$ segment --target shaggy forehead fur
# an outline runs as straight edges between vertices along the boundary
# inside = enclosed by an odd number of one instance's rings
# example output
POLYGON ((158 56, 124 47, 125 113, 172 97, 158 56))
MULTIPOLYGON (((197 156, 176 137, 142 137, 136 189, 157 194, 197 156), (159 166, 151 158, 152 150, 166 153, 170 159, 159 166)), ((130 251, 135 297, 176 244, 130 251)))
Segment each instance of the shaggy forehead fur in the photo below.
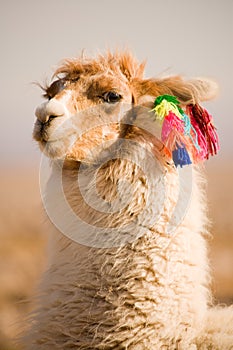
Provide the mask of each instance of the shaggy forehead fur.
POLYGON ((118 52, 114 53, 108 52, 107 54, 98 56, 94 59, 85 57, 83 56, 79 58, 65 60, 55 72, 54 76, 60 76, 62 73, 62 77, 70 81, 77 81, 82 77, 89 80, 95 76, 99 78, 104 74, 104 81, 107 82, 111 77, 119 82, 121 81, 127 84, 130 88, 135 99, 135 103, 140 96, 148 95, 155 96, 165 94, 169 94, 177 96, 183 104, 195 103, 206 100, 212 99, 216 94, 217 86, 214 82, 207 79, 197 79, 185 80, 180 76, 173 76, 165 78, 158 78, 144 79, 144 74, 145 62, 139 63, 130 52, 118 52))
POLYGON ((82 75, 89 75, 91 76, 102 73, 106 73, 116 75, 120 75, 130 81, 135 78, 142 79, 143 77, 145 62, 140 64, 130 53, 117 53, 113 54, 109 52, 105 55, 99 55, 96 59, 92 59, 83 57, 76 59, 71 59, 65 60, 63 64, 56 70, 55 75, 62 73, 69 79, 75 79, 82 75))

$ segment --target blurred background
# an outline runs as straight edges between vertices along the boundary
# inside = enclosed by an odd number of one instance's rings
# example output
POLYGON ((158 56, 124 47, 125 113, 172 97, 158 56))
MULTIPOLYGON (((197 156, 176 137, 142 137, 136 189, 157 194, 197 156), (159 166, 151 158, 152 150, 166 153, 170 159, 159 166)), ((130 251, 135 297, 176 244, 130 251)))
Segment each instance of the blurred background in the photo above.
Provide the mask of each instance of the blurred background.
POLYGON ((1 60, 0 89, 1 93, 0 134, 0 240, 0 350, 15 349, 12 340, 21 328, 21 320, 30 310, 32 306, 30 300, 44 265, 46 253, 46 236, 43 230, 43 214, 40 198, 38 177, 40 158, 40 153, 31 137, 35 107, 42 101, 40 89, 32 83, 49 81, 54 70, 62 58, 78 56, 84 48, 86 54, 92 55, 107 49, 130 48, 140 60, 147 60, 146 76, 153 76, 161 74, 181 74, 192 77, 199 76, 213 77, 220 84, 220 94, 215 101, 205 104, 214 117, 221 143, 221 153, 216 157, 209 160, 207 166, 208 188, 208 197, 213 237, 209 243, 209 253, 214 277, 213 290, 216 303, 233 304, 233 167, 233 123, 232 112, 233 12, 233 0, 162 0, 121 0, 110 2, 106 0, 36 0, 0 0, 0 20, 1 60))

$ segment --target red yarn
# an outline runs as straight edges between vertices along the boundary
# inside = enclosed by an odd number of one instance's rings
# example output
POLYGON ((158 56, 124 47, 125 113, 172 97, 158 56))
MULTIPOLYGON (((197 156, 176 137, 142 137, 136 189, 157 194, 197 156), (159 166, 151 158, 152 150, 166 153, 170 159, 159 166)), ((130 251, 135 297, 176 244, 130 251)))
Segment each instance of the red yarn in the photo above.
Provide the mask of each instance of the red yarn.
POLYGON ((196 104, 187 106, 187 112, 190 116, 191 122, 197 133, 198 141, 200 148, 200 158, 203 159, 203 158, 207 159, 209 158, 209 154, 214 155, 218 153, 219 147, 219 141, 215 126, 213 124, 213 119, 206 109, 202 108, 200 105, 196 104))

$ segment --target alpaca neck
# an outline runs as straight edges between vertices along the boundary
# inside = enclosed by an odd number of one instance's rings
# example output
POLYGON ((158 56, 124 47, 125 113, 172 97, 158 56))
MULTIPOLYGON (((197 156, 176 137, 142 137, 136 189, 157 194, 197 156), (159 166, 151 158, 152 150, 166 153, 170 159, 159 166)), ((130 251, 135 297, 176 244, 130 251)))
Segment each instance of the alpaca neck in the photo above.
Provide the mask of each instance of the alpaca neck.
POLYGON ((69 162, 62 171, 60 167, 54 167, 53 175, 47 189, 55 194, 55 204, 59 203, 58 214, 58 219, 65 221, 68 226, 65 232, 60 230, 79 243, 99 247, 105 247, 120 246, 133 241, 147 233, 148 231, 158 229, 163 230, 162 226, 168 222, 168 217, 177 195, 177 177, 176 170, 172 166, 165 168, 161 161, 155 157, 152 147, 138 146, 130 139, 130 147, 122 145, 113 156, 94 164, 79 164, 76 168, 69 162), (57 197, 58 188, 62 189, 61 194, 65 198, 65 202, 57 197), (56 183, 62 179, 62 188, 56 183), (168 197, 173 195, 173 201, 168 197))

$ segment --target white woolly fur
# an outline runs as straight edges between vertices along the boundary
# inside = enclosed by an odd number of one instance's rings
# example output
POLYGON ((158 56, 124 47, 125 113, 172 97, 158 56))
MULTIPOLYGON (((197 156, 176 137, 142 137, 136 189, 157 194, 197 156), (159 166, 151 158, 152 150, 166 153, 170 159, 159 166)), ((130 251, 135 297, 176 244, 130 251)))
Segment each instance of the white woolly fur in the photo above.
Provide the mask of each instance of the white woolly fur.
MULTIPOLYGON (((228 335, 214 329, 216 321, 208 322, 211 315, 216 319, 214 311, 208 312, 208 305, 210 298, 208 290, 209 276, 206 243, 206 214, 205 195, 203 191, 203 178, 196 168, 194 172, 193 194, 189 208, 184 220, 171 236, 162 233, 163 221, 167 219, 166 207, 158 225, 152 231, 149 227, 146 234, 135 241, 119 248, 103 249, 85 247, 67 238, 52 227, 50 241, 50 258, 47 271, 44 276, 40 288, 39 305, 30 334, 27 339, 28 349, 137 349, 231 349, 232 329, 227 321, 228 335)), ((175 200, 176 173, 172 167, 167 174, 167 186, 171 187, 168 204, 175 200)), ((70 187, 73 203, 78 206, 78 198, 73 198, 72 174, 66 176, 70 187)), ((112 176, 119 177, 119 164, 111 169, 112 176)), ((219 329, 224 320, 223 311, 220 311, 220 320, 219 329)), ((134 209, 136 213, 138 201, 135 197, 134 209)), ((225 311, 229 318, 233 319, 229 312, 225 311)), ((137 175, 134 167, 131 172, 137 175)), ((125 162, 121 161, 122 170, 125 162)))

